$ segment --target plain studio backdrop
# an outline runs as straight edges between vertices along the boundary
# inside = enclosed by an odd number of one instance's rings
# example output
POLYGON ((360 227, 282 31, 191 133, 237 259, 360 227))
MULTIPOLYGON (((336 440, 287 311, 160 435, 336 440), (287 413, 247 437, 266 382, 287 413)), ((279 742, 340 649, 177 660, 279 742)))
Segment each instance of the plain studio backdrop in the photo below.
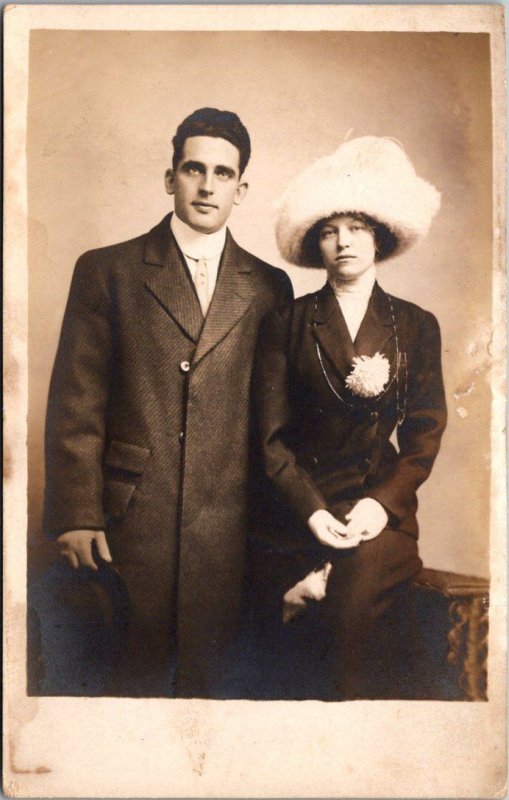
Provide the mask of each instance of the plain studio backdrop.
POLYGON ((449 423, 432 476, 419 492, 420 549, 425 566, 487 577, 490 486, 490 365, 492 262, 491 94, 489 36, 485 34, 316 32, 104 32, 39 30, 31 33, 28 129, 29 246, 29 536, 39 564, 49 557, 40 533, 44 479, 43 432, 48 386, 74 263, 83 251, 131 238, 151 229, 173 206, 164 189, 163 174, 171 162, 171 139, 179 122, 196 108, 209 105, 237 112, 252 138, 252 159, 245 174, 251 187, 242 206, 234 209, 229 225, 239 244, 267 261, 288 270, 297 296, 323 285, 325 273, 289 267, 279 257, 274 238, 272 205, 293 177, 314 159, 331 152, 349 135, 392 136, 402 143, 419 173, 442 192, 442 207, 426 239, 406 254, 379 266, 379 281, 385 290, 434 312, 441 325, 449 423))

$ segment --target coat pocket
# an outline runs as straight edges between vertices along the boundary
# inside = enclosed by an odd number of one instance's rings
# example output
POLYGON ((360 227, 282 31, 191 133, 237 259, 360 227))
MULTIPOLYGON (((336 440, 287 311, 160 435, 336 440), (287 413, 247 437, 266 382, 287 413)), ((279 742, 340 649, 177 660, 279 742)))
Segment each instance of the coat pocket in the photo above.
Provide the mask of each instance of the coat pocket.
POLYGON ((111 440, 106 450, 104 461, 107 466, 131 472, 136 475, 142 474, 145 464, 151 453, 150 449, 129 443, 116 440, 111 440))
POLYGON ((103 505, 106 515, 113 518, 122 517, 125 513, 135 489, 135 485, 121 481, 110 479, 106 479, 104 484, 103 497, 103 505))
POLYGON ((103 505, 106 515, 112 518, 118 518, 125 514, 133 494, 137 486, 151 452, 148 448, 141 447, 133 444, 115 440, 111 440, 106 450, 104 461, 104 476, 103 505))

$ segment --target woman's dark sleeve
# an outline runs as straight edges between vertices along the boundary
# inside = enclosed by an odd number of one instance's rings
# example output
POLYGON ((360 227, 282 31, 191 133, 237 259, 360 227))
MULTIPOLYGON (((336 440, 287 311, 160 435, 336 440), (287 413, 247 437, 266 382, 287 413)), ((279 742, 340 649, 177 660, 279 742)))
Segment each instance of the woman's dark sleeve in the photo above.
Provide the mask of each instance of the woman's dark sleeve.
POLYGON ((305 524, 309 518, 316 510, 328 508, 326 502, 305 470, 297 465, 295 456, 287 443, 292 414, 289 386, 288 340, 291 321, 291 306, 287 306, 284 310, 271 312, 265 319, 260 330, 255 359, 253 388, 257 435, 261 445, 262 461, 267 476, 296 516, 305 524))
MULTIPOLYGON (((439 449, 442 435, 446 425, 447 415, 441 365, 441 343, 440 330, 436 318, 427 312, 421 312, 421 316, 416 343, 408 369, 406 393, 406 414, 403 422, 397 431, 399 454, 394 468, 384 481, 368 494, 379 502, 399 520, 416 510, 416 489, 428 478, 439 449)), ((404 378, 400 383, 400 397, 405 395, 404 378)))

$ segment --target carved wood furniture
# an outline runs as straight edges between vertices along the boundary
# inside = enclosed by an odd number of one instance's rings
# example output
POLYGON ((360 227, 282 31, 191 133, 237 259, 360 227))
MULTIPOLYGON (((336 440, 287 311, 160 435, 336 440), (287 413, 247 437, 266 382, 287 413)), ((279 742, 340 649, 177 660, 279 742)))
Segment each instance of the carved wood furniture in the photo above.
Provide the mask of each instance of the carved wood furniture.
POLYGON ((438 570, 424 568, 415 581, 418 632, 426 650, 420 668, 420 680, 430 699, 462 699, 472 701, 487 701, 487 671, 489 584, 487 579, 462 575, 438 570), (428 666, 427 678, 422 674, 428 666))

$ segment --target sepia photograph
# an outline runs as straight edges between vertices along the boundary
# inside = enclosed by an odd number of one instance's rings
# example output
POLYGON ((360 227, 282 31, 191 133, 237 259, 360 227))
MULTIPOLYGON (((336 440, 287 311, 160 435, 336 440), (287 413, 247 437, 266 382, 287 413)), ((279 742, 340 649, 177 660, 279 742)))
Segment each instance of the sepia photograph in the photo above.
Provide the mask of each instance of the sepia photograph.
POLYGON ((3 786, 9 796, 161 796, 502 797, 505 792, 505 370, 503 11, 499 6, 369 8, 319 7, 247 7, 29 7, 6 10, 7 117, 6 358, 6 763, 3 786), (450 755, 438 782, 431 774, 446 747, 450 755), (72 752, 89 752, 73 775, 72 752))

